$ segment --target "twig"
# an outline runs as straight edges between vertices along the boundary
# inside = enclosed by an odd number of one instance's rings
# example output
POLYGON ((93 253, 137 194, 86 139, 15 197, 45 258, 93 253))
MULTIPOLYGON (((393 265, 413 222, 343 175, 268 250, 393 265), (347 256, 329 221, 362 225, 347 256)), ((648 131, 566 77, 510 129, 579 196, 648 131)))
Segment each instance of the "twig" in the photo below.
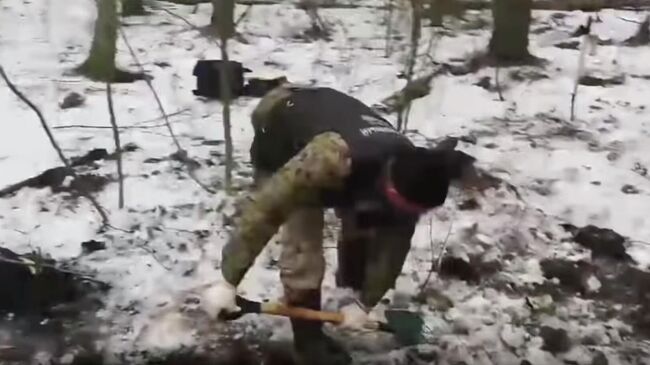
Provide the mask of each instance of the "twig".
POLYGON ((154 122, 156 121, 165 119, 165 117, 170 117, 182 114, 186 112, 191 110, 190 106, 176 111, 172 113, 166 114, 165 116, 161 116, 154 118, 146 120, 133 123, 134 126, 140 126, 138 125, 154 122))
MULTIPOLYGON (((143 124, 149 123, 164 119, 166 117, 164 116, 137 122, 133 126, 129 126, 117 127, 121 130, 130 129, 147 129, 161 127, 165 127, 165 124, 160 124, 145 126, 140 126, 143 124)), ((112 129, 112 126, 100 126, 82 125, 74 125, 56 126, 51 129, 70 129, 74 128, 85 129, 112 129)), ((178 111, 165 115, 168 117, 176 116, 190 110, 190 108, 184 108, 178 111)))
POLYGON ((172 269, 161 262, 158 258, 153 250, 147 247, 143 244, 138 245, 136 246, 138 247, 149 254, 159 265, 167 271, 171 271, 172 269))
POLYGON ((574 86, 573 92, 572 92, 570 101, 571 105, 570 114, 570 119, 572 122, 575 118, 575 104, 577 93, 578 86, 578 82, 576 82, 574 86))
POLYGON ((450 225, 442 247, 438 258, 436 266, 437 266, 437 270, 440 271, 441 267, 442 261, 446 252, 446 250, 448 242, 453 226, 453 219, 450 223, 450 225))
MULTIPOLYGON (((179 159, 185 164, 188 169, 188 174, 192 180, 196 182, 203 189, 210 193, 215 194, 214 191, 199 181, 193 173, 193 168, 189 165, 188 160, 187 152, 183 149, 174 133, 169 120, 159 97, 149 78, 144 78, 145 81, 152 93, 155 99, 162 116, 165 122, 165 124, 176 147, 179 159)), ((144 68, 138 58, 134 50, 131 46, 122 27, 118 27, 119 32, 135 62, 144 74, 144 68)))
POLYGON ((121 209, 124 207, 124 179, 122 167, 122 157, 120 141, 118 128, 115 116, 113 105, 111 83, 107 82, 107 87, 106 91, 107 95, 107 100, 108 108, 110 116, 110 121, 113 131, 113 135, 116 148, 117 159, 118 185, 119 183, 118 192, 118 208, 121 209))
POLYGON ((235 29, 243 19, 247 16, 253 5, 251 4, 249 4, 242 14, 238 17, 234 24, 235 29))
POLYGON ((643 22, 638 21, 624 18, 624 17, 619 16, 615 16, 621 20, 632 23, 638 24, 642 24, 643 22))
POLYGON ((572 122, 575 118, 575 103, 580 82, 580 80, 584 72, 585 65, 585 61, 589 39, 589 33, 582 36, 581 48, 579 56, 578 63, 574 85, 573 91, 571 95, 571 102, 570 119, 572 122))
POLYGON ((645 245, 650 246, 650 242, 643 241, 637 240, 630 240, 629 243, 636 243, 645 245))
MULTIPOLYGON (((51 128, 54 129, 109 129, 113 130, 113 126, 103 126, 81 125, 66 125, 64 126, 58 126, 51 128)), ((128 126, 118 127, 118 130, 141 129, 149 129, 166 127, 165 123, 153 125, 145 126, 128 126)))
POLYGON ((15 264, 30 267, 44 267, 53 269, 58 271, 62 273, 70 274, 78 277, 81 279, 93 282, 104 285, 104 286, 108 286, 108 283, 93 278, 78 272, 57 268, 56 266, 39 262, 39 263, 27 261, 23 261, 10 259, 0 256, 0 262, 15 264))
MULTIPOLYGON (((73 177, 77 177, 76 173, 72 168, 68 160, 63 153, 62 150, 56 141, 44 117, 41 112, 26 96, 22 94, 10 80, 5 72, 3 67, 0 65, 0 74, 12 92, 32 109, 37 115, 43 128, 49 139, 51 144, 56 151, 60 159, 64 165, 70 172, 73 177)), ((97 211, 100 216, 102 221, 102 225, 106 225, 109 223, 109 219, 104 210, 96 199, 89 193, 82 188, 78 190, 80 194, 88 199, 97 211)))
POLYGON ((433 272, 435 268, 434 266, 433 253, 434 244, 433 235, 433 218, 431 215, 429 222, 429 232, 430 246, 431 256, 432 254, 430 270, 429 271, 426 278, 420 287, 419 292, 421 294, 428 283, 433 272))
POLYGON ((431 262, 431 266, 425 280, 419 288, 419 292, 422 293, 425 288, 430 280, 433 271, 440 271, 442 261, 452 229, 453 225, 453 221, 451 221, 450 225, 441 250, 438 259, 434 264, 433 253, 433 247, 434 243, 433 236, 433 217, 430 217, 429 230, 430 245, 432 257, 431 262))
POLYGON ((499 100, 503 102, 505 100, 503 96, 501 87, 499 79, 499 74, 500 68, 497 62, 497 64, 495 67, 495 82, 497 90, 498 96, 499 96, 499 100))

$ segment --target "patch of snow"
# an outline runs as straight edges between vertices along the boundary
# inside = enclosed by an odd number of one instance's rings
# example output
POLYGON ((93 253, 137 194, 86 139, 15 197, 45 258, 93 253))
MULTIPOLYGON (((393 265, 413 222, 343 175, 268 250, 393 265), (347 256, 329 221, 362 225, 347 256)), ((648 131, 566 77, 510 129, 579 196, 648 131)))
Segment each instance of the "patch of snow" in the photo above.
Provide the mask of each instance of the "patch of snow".
MULTIPOLYGON (((648 177, 634 171, 636 165, 649 166, 650 147, 644 142, 650 133, 646 97, 650 91, 647 80, 649 49, 613 45, 599 46, 587 59, 587 72, 606 75, 625 73, 624 84, 605 87, 579 86, 575 121, 569 121, 569 100, 577 63, 577 51, 553 47, 586 20, 585 12, 569 12, 560 21, 551 17, 552 12, 535 11, 535 22, 552 24, 553 34, 531 34, 531 52, 552 62, 538 71, 546 78, 535 81, 517 79, 516 71, 536 71, 530 67, 500 69, 505 102, 475 84, 482 77, 494 77, 493 67, 465 76, 442 75, 431 82, 432 93, 412 103, 408 127, 427 137, 476 135, 476 144, 460 142, 460 148, 477 157, 481 166, 516 187, 518 195, 504 187, 487 191, 476 210, 459 210, 460 197, 452 193, 446 205, 421 220, 413 238, 413 246, 396 287, 386 297, 420 310, 433 334, 439 357, 448 362, 519 364, 523 358, 534 364, 562 364, 560 359, 541 349, 541 338, 528 338, 527 327, 548 324, 566 327, 569 332, 597 338, 603 345, 624 343, 619 331, 625 323, 600 325, 593 315, 593 303, 573 298, 567 303, 556 303, 544 294, 527 296, 537 310, 549 313, 533 324, 526 299, 516 292, 546 282, 539 262, 546 258, 584 259, 589 255, 568 240, 559 223, 606 226, 637 241, 650 241, 648 177), (444 313, 411 302, 441 251, 448 231, 447 254, 469 259, 470 255, 480 255, 483 262, 497 261, 503 266, 499 273, 476 286, 453 278, 443 280, 434 271, 428 285, 446 295, 454 305, 444 313), (627 183, 639 188, 639 194, 626 194, 620 190, 627 183), (515 356, 501 342, 519 350, 515 356)), ((99 219, 86 200, 70 201, 45 189, 26 188, 0 200, 0 240, 2 246, 22 253, 39 249, 56 260, 74 260, 77 266, 114 286, 99 317, 106 320, 104 347, 115 353, 173 349, 208 340, 177 311, 170 310, 194 289, 218 279, 221 250, 229 235, 223 219, 233 213, 233 199, 221 192, 211 196, 188 178, 179 163, 165 159, 176 150, 145 83, 113 84, 117 120, 121 128, 122 144, 135 143, 141 150, 124 154, 126 210, 117 210, 117 184, 111 183, 96 197, 109 212, 113 229, 98 234, 99 219), (81 256, 81 242, 93 239, 106 242, 107 249, 81 256)), ((309 42, 295 38, 311 25, 305 13, 288 5, 253 6, 239 28, 246 42, 230 41, 231 58, 242 62, 257 77, 287 76, 291 81, 335 87, 373 105, 402 87, 401 42, 393 41, 394 55, 385 58, 385 29, 377 13, 366 9, 322 9, 321 16, 332 25, 332 41, 309 42)), ((82 62, 89 48, 96 14, 92 1, 71 0, 61 7, 48 2, 2 1, 0 16, 0 63, 19 88, 40 107, 52 128, 81 124, 93 127, 108 127, 104 85, 69 73, 82 62), (58 101, 71 90, 87 96, 83 107, 61 111, 58 101)), ((191 73, 197 59, 220 58, 215 44, 162 11, 154 10, 145 18, 123 19, 124 29, 160 96, 167 112, 184 111, 169 118, 182 146, 203 165, 196 173, 208 186, 221 184, 223 145, 204 144, 203 140, 223 140, 221 104, 192 96, 195 80, 191 73), (155 65, 164 60, 170 67, 155 65)), ((33 112, 3 86, 0 97, 5 123, 0 123, 0 186, 7 186, 60 164, 33 112)), ((268 245, 239 288, 250 299, 278 299, 282 293, 276 261, 281 247, 275 241, 268 245)), ((490 31, 481 29, 441 36, 435 30, 423 32, 423 46, 437 36, 432 55, 438 63, 465 58, 486 46, 490 31)), ((55 128, 54 133, 67 156, 79 156, 93 148, 113 149, 111 129, 55 128)), ((252 132, 249 119, 258 98, 238 98, 232 105, 233 137, 240 170, 246 172, 252 132)), ((621 41, 634 34, 637 26, 618 17, 641 20, 639 13, 603 9, 593 29, 600 38, 621 41)), ((250 316, 238 324, 271 328, 271 339, 291 338, 287 319, 250 316)), ((170 8, 199 26, 208 23, 212 7, 202 3, 194 14, 190 5, 170 8)), ((327 273, 323 287, 325 301, 337 298, 332 272, 336 269, 336 250, 326 249, 327 273)), ((628 251, 645 271, 650 263, 650 246, 632 242, 628 251)), ((119 40, 117 59, 119 67, 136 69, 125 44, 119 40)), ((105 160, 94 173, 116 176, 114 162, 105 160)), ((397 14, 396 28, 409 30, 406 12, 397 14)), ((243 174, 235 179, 244 189, 251 179, 243 174)), ((582 361, 585 347, 577 347, 572 355, 582 361)), ((599 283, 592 277, 587 285, 598 291, 599 283)), ((333 237, 325 246, 335 246, 333 237)))

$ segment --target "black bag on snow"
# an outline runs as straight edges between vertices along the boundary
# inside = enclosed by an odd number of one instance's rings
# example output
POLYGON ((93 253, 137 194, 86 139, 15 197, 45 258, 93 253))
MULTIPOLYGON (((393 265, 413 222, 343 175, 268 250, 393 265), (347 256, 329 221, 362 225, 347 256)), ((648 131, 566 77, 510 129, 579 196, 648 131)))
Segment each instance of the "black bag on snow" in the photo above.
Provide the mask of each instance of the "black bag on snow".
MULTIPOLYGON (((223 61, 219 60, 198 60, 193 70, 193 74, 197 79, 197 88, 193 91, 193 95, 219 99, 221 98, 220 85, 220 67, 223 61)), ((244 72, 250 72, 251 70, 244 67, 240 62, 234 61, 229 61, 228 79, 232 98, 243 95, 244 89, 244 72)))

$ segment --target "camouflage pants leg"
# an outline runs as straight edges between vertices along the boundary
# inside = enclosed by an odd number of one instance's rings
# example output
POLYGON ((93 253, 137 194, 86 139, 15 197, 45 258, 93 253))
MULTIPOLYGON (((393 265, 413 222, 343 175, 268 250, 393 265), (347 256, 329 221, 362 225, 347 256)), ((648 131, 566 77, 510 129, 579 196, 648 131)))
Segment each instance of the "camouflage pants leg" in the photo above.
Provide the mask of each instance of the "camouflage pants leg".
POLYGON ((322 208, 314 207, 300 209, 291 216, 282 228, 281 239, 283 247, 280 258, 281 278, 284 287, 285 299, 290 303, 301 303, 315 291, 320 291, 325 269, 325 261, 323 253, 323 239, 324 217, 322 208))

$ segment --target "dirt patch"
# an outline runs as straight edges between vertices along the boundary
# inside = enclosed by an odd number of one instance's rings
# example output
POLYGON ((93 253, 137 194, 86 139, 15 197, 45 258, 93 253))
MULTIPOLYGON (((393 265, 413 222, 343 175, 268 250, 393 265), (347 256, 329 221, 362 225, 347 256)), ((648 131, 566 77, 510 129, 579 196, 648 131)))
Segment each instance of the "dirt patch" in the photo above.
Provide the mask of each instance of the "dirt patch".
POLYGON ((495 261, 484 262, 480 256, 474 255, 470 257, 470 263, 458 257, 446 257, 442 260, 439 274, 443 277, 456 278, 465 281, 469 283, 478 284, 484 279, 498 272, 502 269, 502 263, 495 261))
POLYGON ((47 259, 35 253, 24 255, 19 255, 5 248, 0 248, 0 280, 3 284, 0 288, 0 312, 11 313, 18 315, 26 314, 31 316, 49 313, 54 306, 81 300, 86 294, 97 291, 97 289, 107 289, 105 286, 94 284, 83 277, 56 268, 54 260, 47 259))
POLYGON ((650 273, 643 271, 631 266, 627 261, 614 260, 609 257, 597 257, 590 262, 584 261, 573 261, 562 259, 546 259, 541 262, 541 266, 544 276, 549 280, 535 287, 533 291, 534 295, 547 294, 552 296, 555 301, 561 301, 579 294, 584 299, 593 300, 598 318, 605 320, 615 318, 628 323, 636 330, 635 334, 650 339, 650 283, 650 273))
POLYGON ((610 229, 597 227, 593 225, 589 225, 579 228, 569 224, 565 224, 561 226, 567 231, 572 234, 574 241, 584 247, 592 250, 592 257, 608 257, 617 260, 629 261, 632 258, 627 254, 625 246, 625 237, 610 229))
POLYGON ((623 75, 607 76, 609 77, 603 76, 585 75, 580 78, 579 83, 586 86, 598 86, 602 87, 623 85, 625 82, 625 78, 623 75))
POLYGON ((555 355, 559 353, 563 353, 569 351, 572 345, 569 337, 565 329, 554 328, 547 326, 541 326, 539 335, 543 338, 544 343, 542 349, 551 353, 555 355))

